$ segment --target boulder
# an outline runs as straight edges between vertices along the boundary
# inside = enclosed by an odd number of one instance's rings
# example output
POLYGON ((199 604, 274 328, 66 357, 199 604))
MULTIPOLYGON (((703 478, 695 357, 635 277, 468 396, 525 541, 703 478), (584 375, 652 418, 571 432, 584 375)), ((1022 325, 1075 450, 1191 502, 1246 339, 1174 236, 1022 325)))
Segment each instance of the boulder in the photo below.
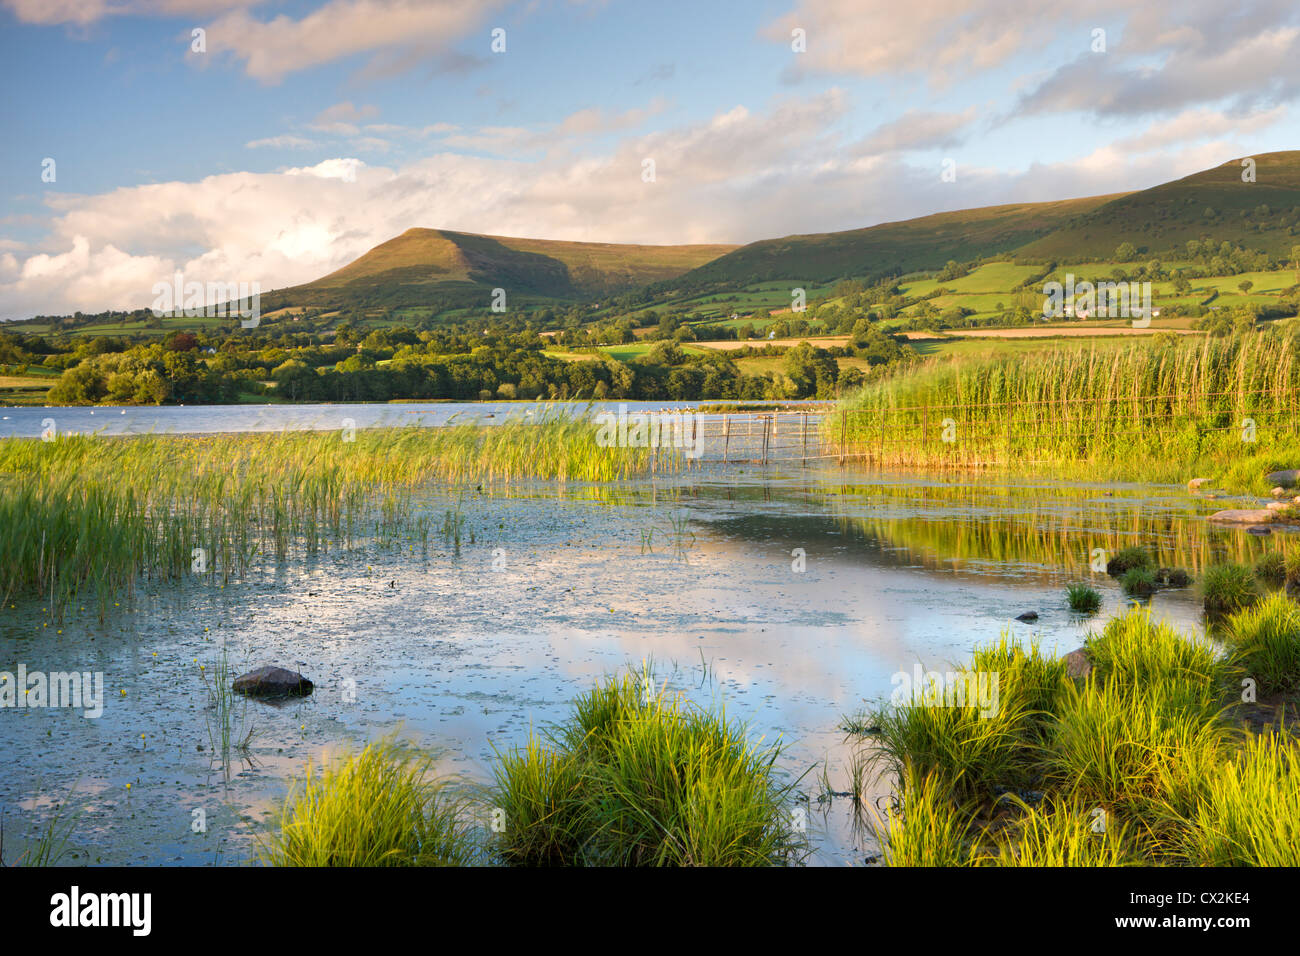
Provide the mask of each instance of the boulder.
POLYGON ((1247 533, 1258 535, 1268 535, 1272 533, 1272 529, 1270 527, 1263 525, 1252 525, 1246 529, 1247 533))
POLYGON ((1076 678, 1085 678, 1091 674, 1092 666, 1085 648, 1080 648, 1066 654, 1063 659, 1066 665, 1066 671, 1068 676, 1076 678))
POLYGON ((1281 470, 1283 471, 1272 472, 1265 476, 1267 481, 1274 485, 1281 486, 1285 488, 1295 487, 1300 479, 1300 470, 1281 470))
POLYGON ((1039 617, 1038 613, 1030 610, 1017 616, 1015 620, 1028 623, 1037 621, 1039 617))
POLYGON ((1288 502, 1274 501, 1276 502, 1271 502, 1266 505, 1266 510, 1277 512, 1289 507, 1294 503, 1288 502))
POLYGON ((1208 478, 1193 478, 1188 483, 1188 488, 1195 490, 1207 484, 1212 480, 1208 478))
POLYGON ((1286 497, 1288 494, 1287 490, 1280 486, 1272 488, 1271 494, 1276 498, 1286 497))
POLYGON ((1265 509, 1230 509, 1219 511, 1209 516, 1208 521, 1224 523, 1249 524, 1253 525, 1269 523, 1275 519, 1275 512, 1265 509))
POLYGON ((312 692, 314 686, 311 681, 299 673, 278 667, 265 666, 244 674, 235 679, 233 686, 234 691, 248 696, 265 698, 306 696, 312 692))

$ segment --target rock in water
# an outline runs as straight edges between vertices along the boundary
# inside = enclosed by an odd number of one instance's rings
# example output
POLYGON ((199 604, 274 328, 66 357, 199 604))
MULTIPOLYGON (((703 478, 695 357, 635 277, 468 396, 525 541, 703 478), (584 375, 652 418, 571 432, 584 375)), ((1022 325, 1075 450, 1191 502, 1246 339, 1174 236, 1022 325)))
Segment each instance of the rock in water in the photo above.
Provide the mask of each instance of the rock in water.
POLYGON ((1024 622, 1033 622, 1038 620, 1039 616, 1036 612, 1028 611, 1017 616, 1016 620, 1024 622))
POLYGON ((1274 512, 1267 509, 1229 509, 1217 512, 1209 516, 1208 521, 1227 523, 1262 524, 1274 520, 1275 516, 1274 512))
POLYGON ((276 697, 305 696, 311 693, 314 686, 312 682, 299 673, 278 667, 266 666, 251 671, 236 678, 233 684, 234 691, 251 697, 276 697))
POLYGON ((1286 488, 1294 487, 1300 477, 1300 470, 1283 470, 1267 474, 1266 480, 1272 484, 1286 488))
POLYGON ((1084 647, 1067 653, 1063 659, 1066 665, 1067 676, 1078 678, 1087 678, 1093 669, 1084 647))
POLYGON ((1193 478, 1188 483, 1188 489, 1197 489, 1205 485, 1210 483, 1211 479, 1207 478, 1193 478))

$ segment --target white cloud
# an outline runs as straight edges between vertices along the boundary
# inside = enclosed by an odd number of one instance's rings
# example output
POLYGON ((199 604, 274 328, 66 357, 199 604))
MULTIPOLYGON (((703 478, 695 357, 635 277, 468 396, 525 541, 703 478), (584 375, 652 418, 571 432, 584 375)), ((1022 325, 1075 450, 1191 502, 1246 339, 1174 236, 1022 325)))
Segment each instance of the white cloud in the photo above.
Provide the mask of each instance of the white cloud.
MULTIPOLYGON (((50 194, 45 200, 54 215, 50 237, 37 252, 0 251, 0 317, 148 306, 153 285, 179 270, 197 281, 257 281, 265 291, 319 278, 414 225, 500 235, 591 241, 656 243, 741 242, 798 233, 854 228, 946 210, 1106 193, 1156 184, 1251 153, 1240 138, 1274 119, 1268 112, 1243 122, 1206 114, 1177 117, 1152 129, 1159 135, 1108 144, 1067 162, 1009 170, 962 166, 956 183, 943 183, 938 165, 905 162, 899 143, 935 142, 961 128, 962 113, 873 134, 877 153, 846 139, 840 128, 850 109, 846 94, 834 88, 818 95, 778 100, 762 111, 735 105, 697 123, 624 138, 600 154, 548 150, 526 161, 515 155, 468 156, 445 150, 397 167, 370 165, 350 156, 269 173, 242 172, 114 190, 100 195, 50 194), (1175 141, 1198 126, 1211 131, 1212 140, 1181 147, 1175 141), (655 181, 643 182, 644 160, 654 159, 655 181)), ((510 137, 512 131, 464 130, 467 136, 510 137)))
MULTIPOLYGON (((503 5, 505 0, 332 0, 297 20, 283 13, 265 21, 242 9, 232 11, 209 25, 207 35, 209 52, 224 53, 243 63, 246 74, 267 83, 277 83, 288 74, 356 55, 369 55, 368 72, 405 69, 430 58, 455 57, 452 45, 481 27, 488 12, 503 5)), ((483 51, 486 56, 489 39, 486 30, 483 34, 483 51)))
POLYGON ((316 148, 318 144, 309 139, 294 135, 280 135, 251 141, 245 143, 245 148, 252 149, 264 148, 287 149, 301 149, 316 148))

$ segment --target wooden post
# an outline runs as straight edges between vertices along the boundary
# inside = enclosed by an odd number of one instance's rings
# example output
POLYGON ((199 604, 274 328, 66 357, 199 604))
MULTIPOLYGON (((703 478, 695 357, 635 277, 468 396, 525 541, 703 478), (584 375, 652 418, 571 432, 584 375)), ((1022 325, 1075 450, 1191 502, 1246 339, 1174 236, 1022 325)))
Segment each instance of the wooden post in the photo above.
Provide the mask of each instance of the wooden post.
POLYGON ((724 414, 724 452, 723 463, 726 464, 729 460, 729 416, 724 414))
POLYGON ((762 464, 766 465, 768 461, 768 452, 772 420, 770 416, 764 416, 763 444, 762 457, 762 464))
POLYGON ((845 455, 847 439, 847 409, 841 409, 841 425, 840 448, 839 463, 842 467, 845 462, 845 455))
POLYGON ((805 411, 802 418, 802 435, 803 457, 802 463, 806 466, 807 460, 807 441, 808 435, 807 431, 808 417, 805 411))

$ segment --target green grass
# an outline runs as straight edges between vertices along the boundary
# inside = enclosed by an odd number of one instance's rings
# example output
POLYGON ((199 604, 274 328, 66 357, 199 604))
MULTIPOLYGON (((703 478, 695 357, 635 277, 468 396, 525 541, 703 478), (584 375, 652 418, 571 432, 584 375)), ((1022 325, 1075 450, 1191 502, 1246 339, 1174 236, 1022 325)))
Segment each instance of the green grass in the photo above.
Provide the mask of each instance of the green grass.
POLYGON ((1223 563, 1206 568, 1202 582, 1204 607, 1207 613, 1214 614, 1232 613, 1250 605, 1260 596, 1251 568, 1235 563, 1223 563))
POLYGON ((1269 694, 1300 690, 1300 608, 1281 591, 1273 591, 1253 606, 1240 611, 1229 618, 1224 629, 1225 640, 1233 650, 1235 659, 1246 676, 1256 680, 1260 693, 1269 694))
POLYGON ((1281 552, 1271 551, 1260 555, 1254 566, 1254 575, 1263 583, 1274 586, 1282 585, 1286 577, 1286 562, 1285 557, 1281 552))
MULTIPOLYGON (((1035 353, 1032 363, 1013 356, 935 358, 894 371, 841 401, 847 424, 846 452, 879 464, 920 468, 1008 467, 1064 476, 1185 483, 1191 475, 1215 478, 1219 488, 1265 492, 1263 475, 1300 459, 1300 417, 1293 411, 1300 398, 1300 353, 1290 330, 1271 330, 1218 339, 1198 337, 1159 346, 1143 340, 1118 349, 1047 348, 1035 353), (1253 433, 1242 424, 1253 421, 1253 433)), ((824 423, 826 440, 839 444, 840 416, 832 415, 824 423)))
POLYGON ((304 780, 290 794, 281 811, 277 829, 263 842, 259 854, 262 861, 273 866, 347 867, 405 866, 464 866, 476 861, 479 846, 470 827, 465 822, 464 802, 451 796, 446 783, 432 777, 429 760, 401 751, 391 739, 367 746, 361 753, 345 757, 318 770, 310 763, 304 780))
MULTIPOLYGON (((1109 866, 1194 863, 1216 865, 1294 863, 1297 821, 1297 741, 1274 734, 1253 738, 1233 725, 1241 657, 1208 640, 1188 637, 1137 607, 1090 636, 1087 646, 1094 668, 1088 678, 1066 678, 1060 661, 1018 650, 1006 641, 974 652, 970 666, 1002 670, 1002 712, 1020 716, 1015 752, 971 746, 958 709, 906 703, 870 717, 882 731, 868 740, 895 775, 895 807, 878 829, 891 865, 1109 866)), ((1300 677, 1300 662, 1287 666, 1300 677)), ((1279 606, 1272 616, 1292 613, 1279 606)))
POLYGON ((1150 567, 1131 567, 1120 576, 1120 584, 1125 593, 1134 596, 1150 596, 1158 587, 1156 570, 1150 567))
POLYGON ((1072 611, 1090 614, 1099 610, 1101 606, 1101 596, 1094 588, 1082 583, 1073 583, 1067 586, 1067 604, 1072 611))
POLYGON ((498 756, 495 787, 488 800, 504 812, 504 827, 494 847, 502 861, 518 865, 722 866, 785 865, 799 860, 806 851, 793 814, 792 784, 778 783, 773 768, 780 746, 761 747, 746 739, 744 728, 661 689, 655 691, 649 671, 607 680, 579 699, 568 722, 546 738, 531 737, 525 746, 498 756))
MULTIPOLYGON (((436 482, 462 486, 536 479, 605 482, 653 471, 676 471, 683 461, 669 449, 602 447, 590 422, 552 418, 533 425, 523 421, 482 428, 474 425, 358 430, 353 441, 344 441, 341 432, 137 437, 61 436, 53 443, 17 438, 0 439, 0 599, 20 594, 46 597, 57 612, 89 586, 104 609, 145 572, 173 580, 190 573, 193 549, 204 548, 209 556, 205 579, 226 582, 243 574, 260 554, 313 553, 350 544, 366 527, 378 527, 390 536, 423 520, 412 503, 412 491, 436 482)), ((460 533, 453 514, 444 530, 453 543, 460 533)))
POLYGON ((1205 866, 1259 866, 1292 867, 1300 866, 1300 745, 1288 735, 1270 732, 1248 740, 1236 755, 1205 780, 1202 794, 1180 848, 1190 864, 1205 866))

